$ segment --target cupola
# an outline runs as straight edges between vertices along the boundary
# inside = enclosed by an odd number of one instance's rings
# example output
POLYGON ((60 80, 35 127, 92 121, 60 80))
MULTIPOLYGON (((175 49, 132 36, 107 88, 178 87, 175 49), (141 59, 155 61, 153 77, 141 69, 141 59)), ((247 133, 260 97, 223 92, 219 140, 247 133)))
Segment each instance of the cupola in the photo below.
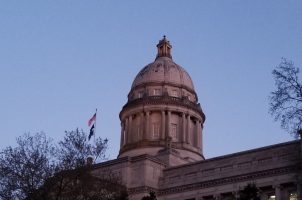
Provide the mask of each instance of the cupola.
POLYGON ((198 101, 197 95, 194 89, 193 83, 191 78, 184 68, 174 62, 171 53, 172 46, 165 36, 157 45, 158 52, 155 61, 142 68, 133 81, 131 89, 128 95, 128 101, 123 107, 120 113, 121 127, 121 143, 119 157, 131 156, 130 157, 146 154, 159 157, 168 149, 178 159, 179 163, 191 162, 203 159, 202 146, 202 133, 205 116, 198 101))

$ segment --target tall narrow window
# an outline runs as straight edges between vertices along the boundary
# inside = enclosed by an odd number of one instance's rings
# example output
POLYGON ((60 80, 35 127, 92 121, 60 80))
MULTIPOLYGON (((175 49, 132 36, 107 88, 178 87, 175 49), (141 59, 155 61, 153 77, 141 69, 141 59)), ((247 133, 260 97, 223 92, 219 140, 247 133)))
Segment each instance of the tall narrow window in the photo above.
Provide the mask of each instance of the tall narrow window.
POLYGON ((140 135, 141 135, 140 131, 140 127, 138 125, 137 130, 137 132, 135 140, 138 141, 140 140, 140 135))
POLYGON ((177 139, 177 124, 171 124, 170 135, 171 136, 173 141, 176 141, 177 139))
POLYGON ((160 130, 159 123, 153 123, 152 126, 152 139, 158 139, 159 137, 160 130))

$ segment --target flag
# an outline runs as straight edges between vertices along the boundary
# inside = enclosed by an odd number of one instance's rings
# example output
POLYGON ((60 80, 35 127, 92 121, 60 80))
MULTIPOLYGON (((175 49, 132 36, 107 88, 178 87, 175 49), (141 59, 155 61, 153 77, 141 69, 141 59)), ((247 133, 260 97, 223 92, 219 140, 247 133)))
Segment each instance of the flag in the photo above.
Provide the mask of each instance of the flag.
POLYGON ((91 138, 94 134, 95 129, 95 125, 94 123, 90 129, 90 132, 88 138, 89 141, 91 138))
POLYGON ((96 113, 89 119, 88 124, 89 128, 90 127, 92 123, 96 121, 96 113))

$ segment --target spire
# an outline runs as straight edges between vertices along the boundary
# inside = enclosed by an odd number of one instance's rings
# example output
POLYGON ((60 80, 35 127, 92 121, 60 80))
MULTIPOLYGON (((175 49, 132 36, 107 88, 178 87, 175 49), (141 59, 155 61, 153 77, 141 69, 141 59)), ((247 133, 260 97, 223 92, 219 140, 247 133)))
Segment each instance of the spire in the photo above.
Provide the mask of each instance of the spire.
POLYGON ((167 40, 165 35, 164 34, 162 41, 161 39, 157 45, 158 51, 156 58, 163 57, 167 57, 172 58, 171 54, 171 50, 172 46, 171 46, 169 41, 167 40))

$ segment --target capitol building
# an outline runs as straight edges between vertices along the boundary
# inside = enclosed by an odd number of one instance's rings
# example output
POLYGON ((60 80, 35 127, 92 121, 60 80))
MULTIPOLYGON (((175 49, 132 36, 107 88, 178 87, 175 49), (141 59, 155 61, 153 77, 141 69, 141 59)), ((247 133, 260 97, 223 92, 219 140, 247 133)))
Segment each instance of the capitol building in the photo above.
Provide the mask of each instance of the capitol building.
POLYGON ((128 100, 121 110, 119 117, 121 122, 120 143, 120 150, 117 159, 111 160, 93 165, 94 173, 111 173, 121 178, 122 183, 127 187, 130 200, 139 200, 151 191, 155 192, 158 200, 228 200, 234 199, 240 190, 250 183, 254 184, 260 189, 261 200, 302 200, 302 141, 298 140, 230 154, 208 159, 203 156, 203 128, 206 117, 201 106, 198 101, 198 96, 195 91, 193 82, 186 70, 173 61, 171 52, 172 46, 165 36, 157 45, 158 52, 154 61, 142 68, 135 78, 128 94, 128 100))

